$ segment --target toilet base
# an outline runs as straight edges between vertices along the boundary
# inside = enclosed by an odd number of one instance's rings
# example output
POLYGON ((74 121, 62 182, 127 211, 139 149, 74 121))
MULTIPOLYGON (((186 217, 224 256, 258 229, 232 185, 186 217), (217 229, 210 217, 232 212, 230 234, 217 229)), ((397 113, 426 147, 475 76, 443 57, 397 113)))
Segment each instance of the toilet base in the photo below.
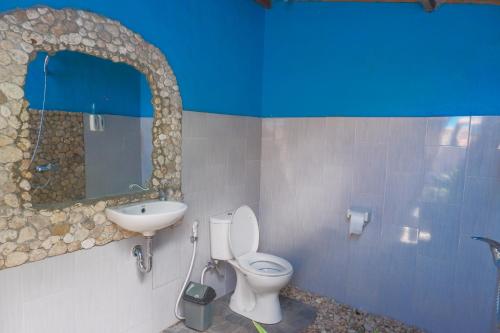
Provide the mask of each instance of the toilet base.
POLYGON ((228 260, 229 264, 235 269, 236 277, 236 285, 234 293, 231 297, 229 306, 232 311, 236 313, 260 323, 267 324, 274 324, 279 323, 282 319, 282 312, 279 297, 279 293, 282 288, 287 285, 291 278, 293 272, 290 267, 288 274, 271 276, 254 274, 248 271, 243 270, 240 265, 236 260, 228 260))
POLYGON ((274 324, 279 323, 282 319, 282 312, 279 299, 279 293, 270 293, 263 295, 255 295, 255 301, 254 306, 250 309, 244 309, 239 295, 235 292, 231 297, 229 306, 232 311, 247 318, 263 324, 274 324))

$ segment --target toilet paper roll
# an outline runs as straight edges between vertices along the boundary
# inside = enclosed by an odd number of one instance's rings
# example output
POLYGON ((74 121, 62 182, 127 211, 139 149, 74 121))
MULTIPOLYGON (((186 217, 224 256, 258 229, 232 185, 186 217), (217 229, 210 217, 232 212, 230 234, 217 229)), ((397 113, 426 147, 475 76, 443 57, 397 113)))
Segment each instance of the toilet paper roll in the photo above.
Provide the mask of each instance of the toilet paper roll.
POLYGON ((351 212, 349 230, 349 234, 352 235, 359 235, 362 233, 365 221, 365 213, 361 212, 353 212, 355 211, 351 212))

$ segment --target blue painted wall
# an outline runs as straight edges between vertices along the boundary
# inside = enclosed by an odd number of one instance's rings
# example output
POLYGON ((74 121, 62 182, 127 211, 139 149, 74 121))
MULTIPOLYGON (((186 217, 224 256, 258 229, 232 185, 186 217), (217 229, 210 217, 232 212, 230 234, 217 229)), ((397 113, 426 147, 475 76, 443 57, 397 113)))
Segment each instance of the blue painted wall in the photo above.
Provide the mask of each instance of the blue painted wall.
MULTIPOLYGON (((432 14, 426 14, 418 4, 302 3, 287 4, 276 2, 273 9, 265 12, 250 0, 164 1, 144 0, 140 5, 134 0, 115 1, 83 0, 45 0, 44 4, 56 7, 76 7, 94 11, 118 20, 162 49, 177 75, 185 109, 218 113, 271 117, 294 116, 424 116, 447 115, 491 115, 500 113, 500 100, 495 97, 500 85, 500 63, 495 58, 500 52, 500 6, 443 5, 432 14)), ((8 0, 0 2, 0 11, 39 4, 34 0, 8 0)))
POLYGON ((227 114, 260 115, 261 95, 262 52, 264 21, 264 11, 251 0, 171 0, 165 1, 145 0, 141 1, 131 0, 110 1, 94 0, 1 0, 0 5, 0 12, 17 8, 25 8, 42 3, 55 8, 72 7, 89 10, 120 21, 129 28, 139 33, 149 42, 160 48, 165 54, 177 77, 179 83, 184 109, 227 114))
POLYGON ((500 53, 500 6, 444 5, 431 14, 425 13, 419 4, 341 3, 298 3, 286 4, 277 1, 272 10, 266 12, 263 76, 263 102, 262 113, 264 117, 301 116, 425 116, 448 115, 500 115, 500 63, 497 58, 500 53))
MULTIPOLYGON (((47 68, 47 91, 45 109, 50 110, 58 110, 74 112, 81 112, 139 117, 152 117, 153 113, 150 90, 144 75, 127 64, 119 63, 75 52, 64 51, 50 56, 47 68)), ((25 92, 31 108, 42 109, 43 104, 44 64, 46 53, 39 53, 34 61, 30 63, 26 80, 25 92)))

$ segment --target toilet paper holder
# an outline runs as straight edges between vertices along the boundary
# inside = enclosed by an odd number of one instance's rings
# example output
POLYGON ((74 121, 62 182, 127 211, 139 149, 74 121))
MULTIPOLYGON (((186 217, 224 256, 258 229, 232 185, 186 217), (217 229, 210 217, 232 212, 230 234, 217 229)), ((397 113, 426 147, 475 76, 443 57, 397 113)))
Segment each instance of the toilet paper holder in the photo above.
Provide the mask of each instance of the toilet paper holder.
POLYGON ((346 216, 349 222, 350 222, 353 213, 357 215, 359 214, 363 214, 363 229, 369 221, 370 219, 370 212, 365 210, 366 211, 360 210, 348 209, 347 212, 346 216))
POLYGON ((365 209, 351 209, 353 208, 347 210, 347 219, 349 223, 349 236, 351 237, 358 238, 363 232, 367 223, 370 221, 370 212, 365 209))

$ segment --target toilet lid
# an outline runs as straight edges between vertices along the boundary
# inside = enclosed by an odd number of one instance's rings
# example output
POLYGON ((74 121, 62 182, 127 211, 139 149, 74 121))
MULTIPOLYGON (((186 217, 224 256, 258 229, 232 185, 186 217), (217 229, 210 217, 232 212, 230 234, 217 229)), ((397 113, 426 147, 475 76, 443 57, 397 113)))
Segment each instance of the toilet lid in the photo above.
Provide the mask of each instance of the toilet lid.
POLYGON ((235 211, 232 218, 229 235, 229 246, 235 258, 239 257, 250 252, 256 252, 259 244, 259 231, 257 219, 251 208, 247 206, 242 206, 235 211))

